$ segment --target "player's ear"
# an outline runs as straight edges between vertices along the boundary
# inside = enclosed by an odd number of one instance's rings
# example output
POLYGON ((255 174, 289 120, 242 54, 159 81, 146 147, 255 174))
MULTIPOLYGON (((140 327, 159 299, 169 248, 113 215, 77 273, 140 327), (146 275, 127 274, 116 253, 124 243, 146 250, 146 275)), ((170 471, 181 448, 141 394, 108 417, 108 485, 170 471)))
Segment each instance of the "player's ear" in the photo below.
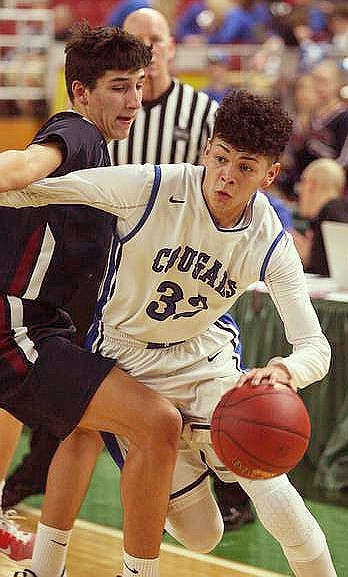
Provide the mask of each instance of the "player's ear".
POLYGON ((74 100, 82 105, 87 105, 88 103, 88 96, 86 87, 79 81, 78 80, 74 80, 72 84, 72 91, 74 96, 74 100))
POLYGON ((279 174, 280 170, 280 163, 278 162, 273 162, 271 166, 268 170, 266 175, 261 185, 261 187, 268 188, 276 179, 279 174))
POLYGON ((212 141, 209 137, 205 146, 202 157, 202 162, 206 161, 207 158, 211 148, 212 141))

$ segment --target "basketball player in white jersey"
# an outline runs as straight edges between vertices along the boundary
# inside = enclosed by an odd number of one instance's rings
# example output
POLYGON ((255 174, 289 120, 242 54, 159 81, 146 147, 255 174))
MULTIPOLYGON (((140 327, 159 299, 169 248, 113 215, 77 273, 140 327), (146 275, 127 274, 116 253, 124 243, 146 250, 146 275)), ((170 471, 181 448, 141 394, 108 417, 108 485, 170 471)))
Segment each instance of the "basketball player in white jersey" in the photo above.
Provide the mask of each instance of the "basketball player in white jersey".
MULTIPOLYGON (((308 296, 301 263, 291 237, 282 227, 267 199, 258 189, 270 186, 280 171, 279 157, 291 133, 291 121, 275 100, 255 96, 243 91, 235 91, 225 97, 218 111, 213 135, 206 148, 202 167, 186 164, 154 166, 149 164, 84 170, 32 185, 22 192, 10 192, 0 196, 0 203, 18 207, 61 203, 90 205, 118 216, 117 233, 99 295, 95 321, 90 333, 91 349, 118 360, 119 367, 169 399, 182 413, 185 424, 174 475, 166 529, 190 549, 207 552, 217 545, 223 534, 222 518, 211 492, 207 475, 207 465, 226 482, 238 481, 251 498, 262 523, 280 544, 296 577, 337 577, 324 534, 286 475, 264 480, 251 480, 234 475, 222 465, 210 444, 209 425, 213 410, 225 390, 249 382, 256 387, 265 378, 271 385, 280 384, 297 389, 319 380, 327 373, 330 361, 330 349, 308 296), (293 348, 289 357, 271 359, 266 367, 252 369, 244 374, 230 362, 234 351, 233 336, 219 319, 253 281, 264 281, 284 323, 287 337, 293 348)), ((127 555, 122 577, 159 577, 159 568, 155 559, 144 567, 143 560, 127 555)), ((127 438, 118 443, 127 463, 127 438)))

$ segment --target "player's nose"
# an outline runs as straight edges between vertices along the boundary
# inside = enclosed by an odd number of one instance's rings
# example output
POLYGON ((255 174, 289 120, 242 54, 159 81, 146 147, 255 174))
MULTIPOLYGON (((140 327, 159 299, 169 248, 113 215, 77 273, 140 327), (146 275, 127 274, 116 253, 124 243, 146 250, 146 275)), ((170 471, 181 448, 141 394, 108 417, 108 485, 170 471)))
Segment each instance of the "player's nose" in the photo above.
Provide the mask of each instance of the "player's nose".
POLYGON ((133 88, 127 91, 127 98, 126 103, 128 108, 140 109, 142 102, 142 91, 137 88, 133 88))

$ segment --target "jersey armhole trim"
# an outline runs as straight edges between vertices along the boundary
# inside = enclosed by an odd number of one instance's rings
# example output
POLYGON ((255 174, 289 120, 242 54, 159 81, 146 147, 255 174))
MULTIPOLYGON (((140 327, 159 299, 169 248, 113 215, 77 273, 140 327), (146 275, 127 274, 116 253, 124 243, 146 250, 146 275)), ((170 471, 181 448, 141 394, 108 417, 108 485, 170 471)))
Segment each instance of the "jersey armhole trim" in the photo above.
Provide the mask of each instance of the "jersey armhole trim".
POLYGON ((266 269, 270 260, 271 257, 277 245, 281 239, 285 234, 285 229, 282 229, 275 239, 273 241, 266 254, 261 267, 260 274, 260 281, 264 281, 265 277, 266 269))
POLYGON ((160 185, 161 181, 161 169, 159 165, 155 165, 154 168, 155 174, 153 183, 150 197, 144 213, 134 228, 124 237, 120 241, 121 245, 125 243, 138 233, 138 232, 142 227, 146 221, 150 214, 154 205, 160 185))

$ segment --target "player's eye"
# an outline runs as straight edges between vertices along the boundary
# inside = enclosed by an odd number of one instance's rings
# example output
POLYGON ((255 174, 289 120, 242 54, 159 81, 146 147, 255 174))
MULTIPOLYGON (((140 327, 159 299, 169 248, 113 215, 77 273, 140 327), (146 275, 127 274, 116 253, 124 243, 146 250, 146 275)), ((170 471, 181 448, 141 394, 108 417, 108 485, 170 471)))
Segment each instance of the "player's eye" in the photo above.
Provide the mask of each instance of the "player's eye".
POLYGON ((241 172, 245 173, 249 172, 253 172, 253 170, 248 164, 242 163, 240 166, 240 168, 241 172))
POLYGON ((227 161, 226 160, 223 156, 217 155, 216 154, 216 158, 215 156, 217 163, 222 164, 223 164, 227 161))

